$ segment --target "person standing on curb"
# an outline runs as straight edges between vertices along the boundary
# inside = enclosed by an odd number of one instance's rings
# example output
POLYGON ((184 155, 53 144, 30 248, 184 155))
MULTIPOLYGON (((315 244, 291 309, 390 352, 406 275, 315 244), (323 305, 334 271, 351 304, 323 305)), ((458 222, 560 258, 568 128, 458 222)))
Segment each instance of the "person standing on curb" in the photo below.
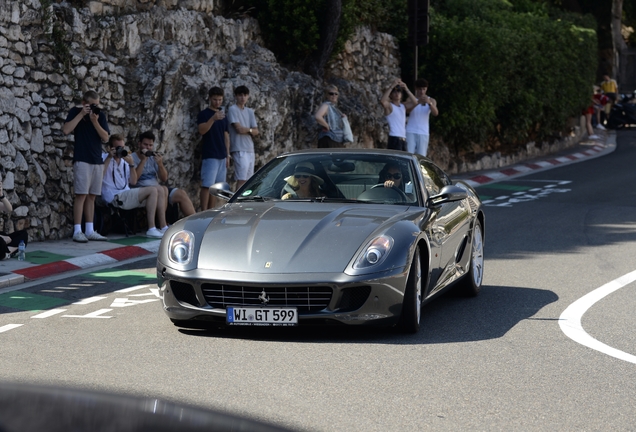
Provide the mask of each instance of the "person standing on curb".
POLYGON ((86 91, 83 96, 81 106, 71 108, 61 131, 66 135, 73 133, 75 138, 73 163, 74 183, 74 206, 73 210, 74 228, 73 241, 83 243, 90 241, 103 241, 108 239, 93 230, 94 210, 96 196, 101 195, 103 167, 102 152, 102 144, 108 141, 110 133, 106 117, 99 107, 99 95, 94 91, 86 91), (81 229, 82 217, 85 222, 85 234, 81 229))
POLYGON ((228 119, 223 111, 222 106, 224 98, 224 91, 219 87, 215 86, 208 91, 209 107, 199 113, 197 121, 199 133, 202 137, 202 156, 200 202, 201 211, 215 208, 217 203, 216 198, 209 193, 209 187, 215 183, 227 181, 227 171, 230 161, 230 136, 228 119))
POLYGON ((259 135, 259 131, 253 109, 245 107, 249 98, 249 89, 245 86, 238 86, 234 91, 236 103, 228 108, 228 120, 231 126, 229 129, 230 133, 230 151, 231 157, 234 163, 235 174, 235 178, 237 182, 237 191, 254 173, 255 157, 253 137, 259 135))
POLYGON ((605 110, 606 118, 610 119, 609 118, 611 111, 612 106, 615 104, 618 98, 618 86, 617 82, 608 75, 604 75, 603 80, 600 85, 601 88, 604 93, 610 100, 605 106, 605 110))
POLYGON ((322 129, 319 133, 318 138, 318 148, 341 148, 345 146, 344 127, 344 123, 343 119, 347 117, 336 106, 338 101, 339 93, 338 88, 334 85, 330 85, 325 89, 326 101, 321 104, 314 116, 315 120, 322 129))
POLYGON ((412 110, 417 104, 417 99, 400 79, 396 79, 388 89, 384 93, 381 99, 381 103, 384 109, 384 114, 389 126, 389 135, 387 145, 387 149, 391 149, 405 151, 407 150, 406 139, 406 112, 412 110), (404 91, 408 94, 408 98, 403 105, 402 101, 404 91))
POLYGON ((407 151, 425 156, 426 157, 429 143, 429 121, 430 115, 436 116, 439 114, 436 100, 430 97, 426 94, 428 87, 428 81, 424 79, 419 79, 415 81, 415 93, 418 103, 410 112, 406 128, 407 151))

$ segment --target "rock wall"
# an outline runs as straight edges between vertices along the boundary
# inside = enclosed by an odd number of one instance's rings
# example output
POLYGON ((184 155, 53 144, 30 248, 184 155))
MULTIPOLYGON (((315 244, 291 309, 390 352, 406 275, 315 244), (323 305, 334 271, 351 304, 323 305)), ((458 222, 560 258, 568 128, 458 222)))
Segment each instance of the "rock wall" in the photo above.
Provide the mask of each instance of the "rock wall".
MULTIPOLYGON (((122 133, 134 150, 139 132, 150 129, 157 135, 156 149, 163 153, 172 185, 186 189, 197 205, 200 168, 200 141, 196 126, 196 114, 207 105, 207 90, 215 84, 224 88, 227 104, 233 102, 233 88, 245 84, 250 90, 249 106, 255 109, 261 136, 256 142, 257 167, 282 152, 315 146, 317 130, 312 114, 323 100, 322 93, 325 83, 279 65, 271 52, 264 48, 257 23, 252 18, 230 19, 213 14, 221 5, 213 0, 107 0, 52 3, 48 0, 0 0, 0 106, 0 153, 4 187, 15 211, 0 229, 8 232, 27 227, 32 240, 55 239, 69 236, 72 231, 72 162, 73 136, 63 136, 61 129, 69 109, 78 103, 85 90, 97 90, 113 133, 122 133)), ((358 147, 370 147, 386 139, 386 129, 378 101, 387 82, 399 75, 397 45, 391 36, 360 29, 329 67, 327 81, 340 86, 341 108, 349 116, 358 147)))

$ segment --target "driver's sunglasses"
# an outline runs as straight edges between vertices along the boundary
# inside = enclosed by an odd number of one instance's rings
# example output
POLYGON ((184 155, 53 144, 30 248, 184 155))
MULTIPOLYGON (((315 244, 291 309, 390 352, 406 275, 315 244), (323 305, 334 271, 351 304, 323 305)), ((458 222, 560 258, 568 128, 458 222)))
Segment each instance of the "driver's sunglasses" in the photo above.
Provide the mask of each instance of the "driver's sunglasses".
POLYGON ((401 173, 397 173, 391 174, 392 173, 387 173, 386 176, 387 179, 394 179, 396 180, 401 179, 402 175, 401 173))
POLYGON ((305 179, 309 178, 309 175, 295 175, 293 176, 297 179, 305 179))
POLYGON ((336 92, 329 92, 328 94, 331 96, 337 96, 340 95, 336 92))

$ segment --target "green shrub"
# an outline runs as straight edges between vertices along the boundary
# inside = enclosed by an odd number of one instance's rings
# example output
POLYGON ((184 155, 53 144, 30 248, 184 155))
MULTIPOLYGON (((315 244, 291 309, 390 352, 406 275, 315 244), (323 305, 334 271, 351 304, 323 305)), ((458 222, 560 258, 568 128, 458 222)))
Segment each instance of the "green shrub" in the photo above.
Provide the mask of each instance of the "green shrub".
POLYGON ((551 18, 540 10, 530 13, 516 12, 510 3, 500 0, 447 0, 442 7, 431 11, 430 40, 419 75, 429 79, 431 96, 438 100, 440 115, 434 121, 433 131, 458 150, 470 147, 472 142, 491 143, 491 150, 504 146, 512 146, 532 140, 542 140, 560 134, 569 117, 579 114, 590 102, 597 63, 595 30, 575 25, 574 20, 551 18))

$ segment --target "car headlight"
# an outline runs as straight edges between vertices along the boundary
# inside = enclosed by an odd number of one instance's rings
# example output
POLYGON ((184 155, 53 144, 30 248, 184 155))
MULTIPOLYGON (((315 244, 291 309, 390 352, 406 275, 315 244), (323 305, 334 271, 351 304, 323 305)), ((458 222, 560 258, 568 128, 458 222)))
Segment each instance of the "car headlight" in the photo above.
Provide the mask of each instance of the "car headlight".
POLYGON ((385 235, 377 237, 367 244, 355 262, 353 266, 354 269, 363 269, 380 264, 386 257, 390 251, 394 243, 394 241, 392 237, 385 235))
POLYGON ((172 236, 169 242, 169 257, 171 261, 182 265, 187 264, 192 260, 194 245, 194 233, 184 230, 176 233, 172 236))

